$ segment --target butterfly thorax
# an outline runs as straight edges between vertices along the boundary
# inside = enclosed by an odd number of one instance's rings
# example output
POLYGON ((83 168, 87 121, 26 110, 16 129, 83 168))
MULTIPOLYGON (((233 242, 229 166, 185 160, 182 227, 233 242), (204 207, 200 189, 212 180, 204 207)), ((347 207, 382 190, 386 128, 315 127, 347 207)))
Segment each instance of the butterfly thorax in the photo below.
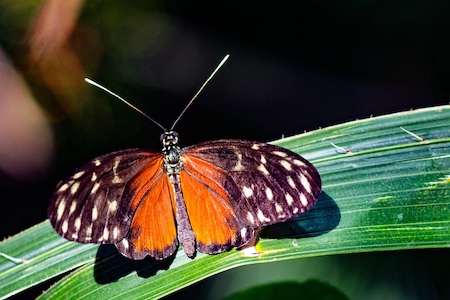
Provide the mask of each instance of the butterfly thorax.
POLYGON ((162 152, 164 159, 164 163, 165 171, 169 174, 179 174, 181 170, 181 166, 182 166, 180 158, 181 154, 181 149, 178 145, 178 133, 174 131, 167 131, 162 134, 160 138, 163 145, 162 152))

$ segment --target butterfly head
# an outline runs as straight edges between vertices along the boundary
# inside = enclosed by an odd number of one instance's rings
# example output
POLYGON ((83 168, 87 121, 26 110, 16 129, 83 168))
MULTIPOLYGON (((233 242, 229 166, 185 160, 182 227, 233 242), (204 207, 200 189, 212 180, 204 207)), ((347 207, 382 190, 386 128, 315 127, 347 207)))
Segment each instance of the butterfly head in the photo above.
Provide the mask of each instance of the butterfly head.
POLYGON ((171 131, 166 131, 160 136, 160 140, 162 143, 164 147, 171 146, 169 145, 177 146, 178 144, 178 134, 176 131, 170 130, 171 131))
POLYGON ((180 173, 181 167, 181 163, 180 159, 181 153, 181 149, 178 145, 178 133, 174 131, 170 130, 171 131, 166 131, 159 137, 163 145, 162 151, 164 158, 164 162, 165 168, 168 174, 180 173))

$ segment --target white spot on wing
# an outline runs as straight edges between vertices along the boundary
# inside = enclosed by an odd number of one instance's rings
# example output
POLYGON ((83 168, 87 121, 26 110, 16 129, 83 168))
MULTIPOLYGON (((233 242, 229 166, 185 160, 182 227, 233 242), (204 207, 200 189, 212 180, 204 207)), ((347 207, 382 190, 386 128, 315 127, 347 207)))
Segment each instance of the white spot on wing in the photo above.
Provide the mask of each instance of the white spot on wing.
POLYGON ((242 230, 240 231, 242 239, 243 238, 245 238, 247 234, 247 229, 248 228, 244 227, 240 229, 242 230))
POLYGON ((261 155, 260 160, 262 164, 266 164, 267 162, 266 158, 264 157, 266 156, 261 155))
POLYGON ((121 242, 124 247, 124 248, 128 250, 129 248, 129 243, 127 239, 123 239, 121 242))
POLYGON ((253 144, 251 148, 255 150, 259 150, 259 148, 258 144, 253 144))
POLYGON ((68 221, 66 220, 64 220, 63 225, 62 223, 61 229, 64 235, 65 234, 66 234, 68 230, 68 221))
POLYGON ((89 224, 91 225, 87 227, 86 230, 86 240, 89 241, 91 240, 92 231, 93 227, 93 224, 89 224))
POLYGON ((251 224, 255 224, 255 221, 253 216, 251 212, 249 210, 247 213, 247 219, 251 224))
POLYGON ((73 201, 70 207, 69 214, 69 216, 72 215, 73 212, 75 211, 77 203, 75 202, 77 201, 73 201))
POLYGON ((277 212, 279 213, 283 212, 283 208, 282 207, 279 203, 275 203, 275 207, 277 212))
POLYGON ((270 222, 270 218, 267 218, 263 213, 261 209, 258 209, 257 214, 257 216, 261 223, 262 222, 270 222))
POLYGON ((242 154, 240 152, 236 151, 235 150, 235 154, 237 158, 237 160, 236 164, 232 170, 235 171, 241 171, 245 169, 245 168, 242 164, 242 154))
POLYGON ((293 214, 296 214, 299 210, 296 206, 293 211, 293 214))
POLYGON ((122 183, 123 180, 117 175, 116 174, 112 180, 112 183, 122 183))
POLYGON ((76 193, 80 185, 80 183, 78 182, 74 182, 70 189, 70 192, 73 196, 76 193))
POLYGON ((113 230, 113 235, 114 239, 117 239, 119 235, 120 232, 118 227, 116 225, 113 230))
POLYGON ((99 183, 95 183, 90 193, 93 194, 95 194, 98 189, 100 186, 100 184, 99 183))
POLYGON ((266 187, 265 194, 266 192, 266 196, 268 200, 273 200, 273 194, 272 190, 268 187, 266 187))
POLYGON ((278 151, 273 151, 272 153, 278 156, 282 157, 286 157, 288 155, 284 152, 278 151))
POLYGON ((80 217, 77 217, 75 220, 74 224, 74 228, 77 233, 80 229, 81 225, 81 221, 80 217))
POLYGON ((100 160, 97 159, 93 161, 95 165, 96 166, 100 166, 101 164, 100 160))
POLYGON ((92 220, 93 222, 97 220, 98 216, 98 211, 96 207, 94 206, 92 210, 92 220))
POLYGON ((288 184, 294 189, 296 189, 296 186, 294 180, 289 176, 288 175, 287 180, 288 184))
POLYGON ((109 210, 112 214, 113 213, 117 210, 117 201, 115 200, 111 202, 110 202, 109 206, 109 210))
POLYGON ((97 177, 96 173, 94 171, 91 178, 92 183, 93 182, 96 181, 97 177))
POLYGON ((113 170, 114 178, 113 177, 112 183, 121 183, 122 181, 122 179, 118 176, 117 171, 117 169, 120 163, 120 158, 117 158, 117 156, 114 162, 113 170))
POLYGON ((282 219, 286 217, 286 216, 281 205, 277 203, 275 203, 275 207, 277 214, 278 212, 278 217, 282 219))
POLYGON ((113 169, 113 173, 115 174, 117 173, 117 169, 120 163, 120 158, 116 157, 114 163, 113 169))
POLYGON ((74 179, 78 179, 85 173, 84 169, 83 171, 80 171, 73 175, 72 178, 74 179))
POLYGON ((298 166, 306 166, 306 164, 300 160, 296 159, 294 159, 293 158, 292 163, 298 166))
POLYGON ((66 203, 66 201, 64 197, 60 202, 58 206, 57 213, 57 221, 60 221, 64 212, 66 203))
POLYGON ((302 204, 302 205, 306 207, 308 205, 308 201, 304 194, 302 193, 300 193, 300 200, 302 204))
POLYGON ((104 231, 103 232, 103 240, 108 240, 109 236, 109 232, 108 228, 105 227, 104 231))
POLYGON ((292 170, 292 166, 291 163, 287 162, 289 161, 284 160, 280 160, 279 162, 286 170, 290 171, 292 170))
POLYGON ((301 182, 303 188, 310 194, 311 192, 311 187, 310 183, 304 175, 300 174, 298 175, 300 179, 300 183, 301 182))
POLYGON ((251 188, 244 186, 243 187, 243 191, 244 195, 246 198, 250 198, 253 194, 253 190, 251 188))
POLYGON ((271 174, 269 172, 263 164, 260 165, 256 168, 264 174, 267 175, 271 174))
POLYGON ((66 183, 62 185, 58 190, 60 192, 64 192, 62 191, 68 190, 66 189, 70 186, 66 183))
POLYGON ((288 193, 286 193, 285 198, 289 206, 291 206, 294 201, 293 197, 288 193))

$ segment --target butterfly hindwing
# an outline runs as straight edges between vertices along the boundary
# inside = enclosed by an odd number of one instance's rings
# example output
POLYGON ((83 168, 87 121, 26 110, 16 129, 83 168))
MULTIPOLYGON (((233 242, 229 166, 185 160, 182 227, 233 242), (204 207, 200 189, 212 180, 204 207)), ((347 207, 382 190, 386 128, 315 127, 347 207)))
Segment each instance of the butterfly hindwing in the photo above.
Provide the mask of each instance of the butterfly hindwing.
POLYGON ((247 226, 241 222, 230 202, 228 193, 218 182, 217 178, 225 176, 224 170, 218 168, 209 162, 199 159, 193 156, 186 155, 184 158, 184 167, 180 174, 181 184, 183 195, 189 215, 190 222, 195 233, 197 242, 197 249, 201 252, 212 254, 223 252, 231 247, 236 247, 247 241, 252 237, 253 229, 247 226), (240 233, 248 229, 248 234, 242 238, 240 233))
POLYGON ((129 258, 144 258, 152 249, 154 256, 162 256, 162 252, 168 253, 173 252, 176 247, 176 232, 171 205, 170 190, 167 186, 167 177, 163 172, 162 164, 163 160, 160 153, 136 149, 128 149, 99 156, 77 170, 67 179, 58 184, 48 211, 48 215, 51 223, 57 232, 66 239, 83 243, 115 243, 120 252, 129 258), (164 205, 169 208, 158 211, 152 210, 153 206, 149 205, 155 199, 160 200, 165 199, 156 209, 164 205), (149 232, 160 230, 164 228, 165 234, 152 233, 153 240, 148 240, 149 232), (144 222, 145 217, 159 215, 151 222, 144 222), (161 189, 161 197, 155 197, 154 193, 161 189), (162 249, 153 249, 156 244, 162 249), (141 223, 149 227, 141 228, 141 223))
POLYGON ((127 236, 121 241, 116 244, 118 250, 124 255, 133 259, 142 259, 149 255, 157 259, 163 259, 169 257, 176 251, 178 244, 175 220, 173 209, 173 190, 170 184, 167 176, 160 165, 156 172, 147 168, 134 177, 130 183, 130 191, 133 195, 131 206, 136 208, 127 236), (154 176, 159 179, 153 180, 154 176))
MULTIPOLYGON (((215 220, 228 224, 225 228, 235 228, 234 232, 221 231, 222 235, 228 234, 231 243, 225 243, 234 247, 244 246, 253 236, 255 229, 264 226, 288 220, 303 213, 312 207, 316 201, 321 191, 321 182, 319 174, 311 164, 296 153, 277 146, 263 143, 235 140, 220 140, 200 144, 183 149, 182 161, 185 172, 194 178, 198 178, 198 187, 204 185, 206 190, 211 190, 219 196, 193 199, 185 194, 185 200, 189 215, 199 215, 206 212, 195 208, 194 201, 201 201, 201 205, 210 207, 221 206, 230 208, 229 217, 215 220), (202 169, 201 174, 195 170, 202 169)), ((196 235, 208 235, 201 229, 196 231, 196 235)), ((208 242, 214 245, 214 240, 208 242)))

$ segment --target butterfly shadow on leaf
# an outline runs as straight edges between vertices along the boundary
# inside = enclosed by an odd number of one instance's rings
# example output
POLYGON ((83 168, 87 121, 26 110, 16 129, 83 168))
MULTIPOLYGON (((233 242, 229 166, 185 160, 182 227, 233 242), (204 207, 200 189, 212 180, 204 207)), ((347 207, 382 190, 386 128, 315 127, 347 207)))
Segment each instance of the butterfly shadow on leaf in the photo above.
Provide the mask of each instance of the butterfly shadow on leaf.
MULTIPOLYGON (((335 201, 324 192, 322 192, 318 200, 312 209, 306 213, 289 221, 268 226, 261 231, 260 237, 265 238, 277 239, 286 238, 301 238, 318 236, 326 233, 336 228, 340 221, 341 217, 340 211, 335 201)), ((164 260, 159 260, 149 257, 142 260, 132 260, 125 257, 120 254, 114 245, 108 244, 104 244, 99 247, 96 257, 96 262, 94 268, 94 276, 97 283, 102 284, 106 284, 117 281, 135 271, 140 277, 146 278, 155 275, 159 270, 168 270, 176 256, 174 255, 164 260)))
POLYGON ((125 257, 120 254, 114 245, 110 244, 104 244, 99 247, 96 256, 96 261, 94 267, 94 277, 97 283, 102 284, 107 284, 113 282, 115 282, 133 272, 136 272, 140 277, 147 278, 154 275, 161 270, 167 270, 173 262, 175 255, 172 256, 164 260, 157 260, 151 257, 147 257, 141 260, 133 260, 125 257))
POLYGON ((323 191, 315 205, 307 212, 291 220, 281 223, 279 223, 265 227, 260 233, 260 237, 273 239, 288 238, 302 238, 319 236, 328 232, 337 227, 340 221, 341 217, 340 211, 335 201, 323 191))

